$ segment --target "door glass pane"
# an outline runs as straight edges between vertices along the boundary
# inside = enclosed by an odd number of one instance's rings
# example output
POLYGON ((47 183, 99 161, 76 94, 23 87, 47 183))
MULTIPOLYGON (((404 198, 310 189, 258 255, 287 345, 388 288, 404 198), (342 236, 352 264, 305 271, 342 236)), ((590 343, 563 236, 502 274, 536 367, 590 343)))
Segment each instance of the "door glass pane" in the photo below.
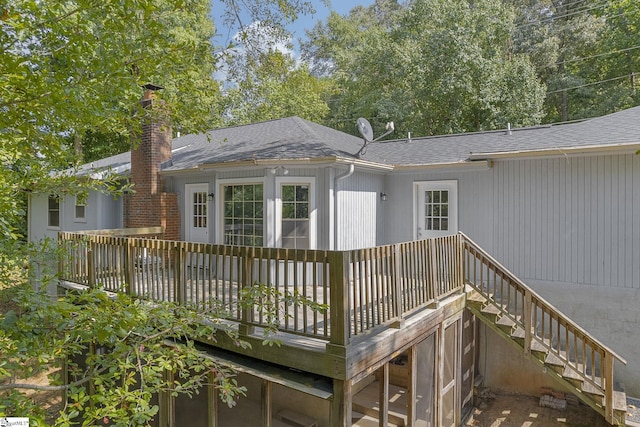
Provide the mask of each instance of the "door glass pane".
POLYGON ((444 231, 448 230, 449 204, 448 205, 449 194, 448 190, 429 190, 425 192, 425 216, 426 230, 440 231, 440 230, 444 231))
POLYGON ((193 205, 192 210, 192 223, 194 228, 207 228, 207 192, 194 192, 193 194, 192 201, 193 205))
POLYGON ((455 387, 446 392, 443 396, 442 401, 442 427, 455 427, 455 387))

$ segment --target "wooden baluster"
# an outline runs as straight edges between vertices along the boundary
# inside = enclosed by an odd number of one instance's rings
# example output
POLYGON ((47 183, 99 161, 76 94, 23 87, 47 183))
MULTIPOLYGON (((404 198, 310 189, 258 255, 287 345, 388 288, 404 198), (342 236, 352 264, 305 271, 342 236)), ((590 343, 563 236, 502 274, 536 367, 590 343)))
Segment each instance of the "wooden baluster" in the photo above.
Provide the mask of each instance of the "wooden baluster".
POLYGON ((532 321, 532 297, 531 293, 527 290, 525 290, 524 313, 523 321, 524 327, 524 351, 528 356, 531 352, 532 328, 532 322, 536 321, 535 317, 538 315, 533 315, 534 319, 532 321))

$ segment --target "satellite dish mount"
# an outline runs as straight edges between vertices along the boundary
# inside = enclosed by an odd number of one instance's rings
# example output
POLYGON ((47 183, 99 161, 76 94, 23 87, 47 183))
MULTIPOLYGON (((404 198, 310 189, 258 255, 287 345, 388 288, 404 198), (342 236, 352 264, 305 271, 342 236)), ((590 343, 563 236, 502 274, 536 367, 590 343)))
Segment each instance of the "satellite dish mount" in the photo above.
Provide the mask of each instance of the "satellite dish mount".
POLYGON ((371 125, 367 119, 363 118, 358 118, 356 123, 358 131, 362 136, 364 140, 364 143, 360 150, 356 154, 357 157, 360 157, 366 153, 367 148, 368 144, 378 141, 388 135, 395 130, 393 121, 386 124, 386 132, 373 140, 373 130, 371 125))

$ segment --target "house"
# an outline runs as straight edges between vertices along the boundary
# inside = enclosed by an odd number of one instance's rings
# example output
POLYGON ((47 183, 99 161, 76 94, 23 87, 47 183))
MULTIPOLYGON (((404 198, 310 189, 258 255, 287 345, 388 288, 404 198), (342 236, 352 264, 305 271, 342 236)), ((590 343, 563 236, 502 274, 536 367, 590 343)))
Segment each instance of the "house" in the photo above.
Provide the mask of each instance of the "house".
MULTIPOLYGON (((112 197, 93 193, 83 204, 73 197, 31 196, 29 214, 29 239, 57 238, 58 232, 160 226, 165 230, 164 239, 238 246, 336 251, 350 251, 449 236, 461 230, 497 261, 500 279, 508 277, 507 269, 588 332, 578 328, 575 336, 585 334, 617 350, 628 366, 617 365, 615 381, 631 395, 640 395, 640 367, 632 359, 640 350, 639 314, 640 278, 640 155, 640 106, 602 117, 569 124, 377 142, 364 147, 362 139, 295 117, 210 131, 205 135, 188 135, 171 140, 170 129, 161 123, 147 123, 139 146, 135 150, 83 166, 79 173, 90 175, 109 168, 134 184, 135 192, 115 201, 112 197)), ((320 372, 313 372, 312 362, 287 360, 284 364, 304 373, 320 374, 317 384, 334 377, 333 388, 321 386, 304 389, 310 400, 301 406, 322 408, 312 417, 321 425, 340 425, 353 409, 349 397, 366 388, 373 371, 380 385, 396 363, 427 367, 428 375, 410 373, 407 388, 437 376, 438 387, 427 389, 441 399, 407 406, 425 416, 409 415, 416 425, 454 425, 469 406, 471 385, 479 365, 485 386, 535 394, 546 381, 537 368, 504 344, 494 328, 473 325, 480 312, 465 310, 458 294, 445 294, 420 321, 407 317, 408 327, 399 328, 402 345, 390 346, 394 329, 356 342, 361 348, 330 346, 336 373, 333 377, 325 361, 320 372), (386 344, 386 352, 373 359, 362 356, 377 339, 386 344), (467 373, 444 380, 449 369, 467 373), (448 365, 443 355, 456 355, 458 362, 448 365), (476 355, 464 361, 470 347, 476 355)), ((248 375, 246 381, 259 390, 262 380, 272 384, 266 375, 248 375)), ((284 395, 300 388, 301 379, 282 385, 284 395)), ((480 288, 494 282, 487 277, 477 280, 480 288)), ((154 95, 148 91, 144 101, 153 107, 154 95)), ((268 354, 254 357, 273 364, 268 354)))

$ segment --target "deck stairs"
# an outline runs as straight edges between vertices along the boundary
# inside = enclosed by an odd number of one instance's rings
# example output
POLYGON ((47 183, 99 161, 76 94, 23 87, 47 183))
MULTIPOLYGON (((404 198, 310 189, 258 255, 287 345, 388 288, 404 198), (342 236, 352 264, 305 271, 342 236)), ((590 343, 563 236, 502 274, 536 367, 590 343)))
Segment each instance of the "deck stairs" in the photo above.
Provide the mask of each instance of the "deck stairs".
POLYGON ((466 239, 464 251, 467 306, 475 316, 505 340, 513 345, 564 389, 573 394, 582 402, 601 414, 610 425, 625 425, 626 411, 626 397, 624 392, 614 390, 613 371, 614 359, 626 364, 623 359, 593 337, 540 297, 471 241, 466 239))

